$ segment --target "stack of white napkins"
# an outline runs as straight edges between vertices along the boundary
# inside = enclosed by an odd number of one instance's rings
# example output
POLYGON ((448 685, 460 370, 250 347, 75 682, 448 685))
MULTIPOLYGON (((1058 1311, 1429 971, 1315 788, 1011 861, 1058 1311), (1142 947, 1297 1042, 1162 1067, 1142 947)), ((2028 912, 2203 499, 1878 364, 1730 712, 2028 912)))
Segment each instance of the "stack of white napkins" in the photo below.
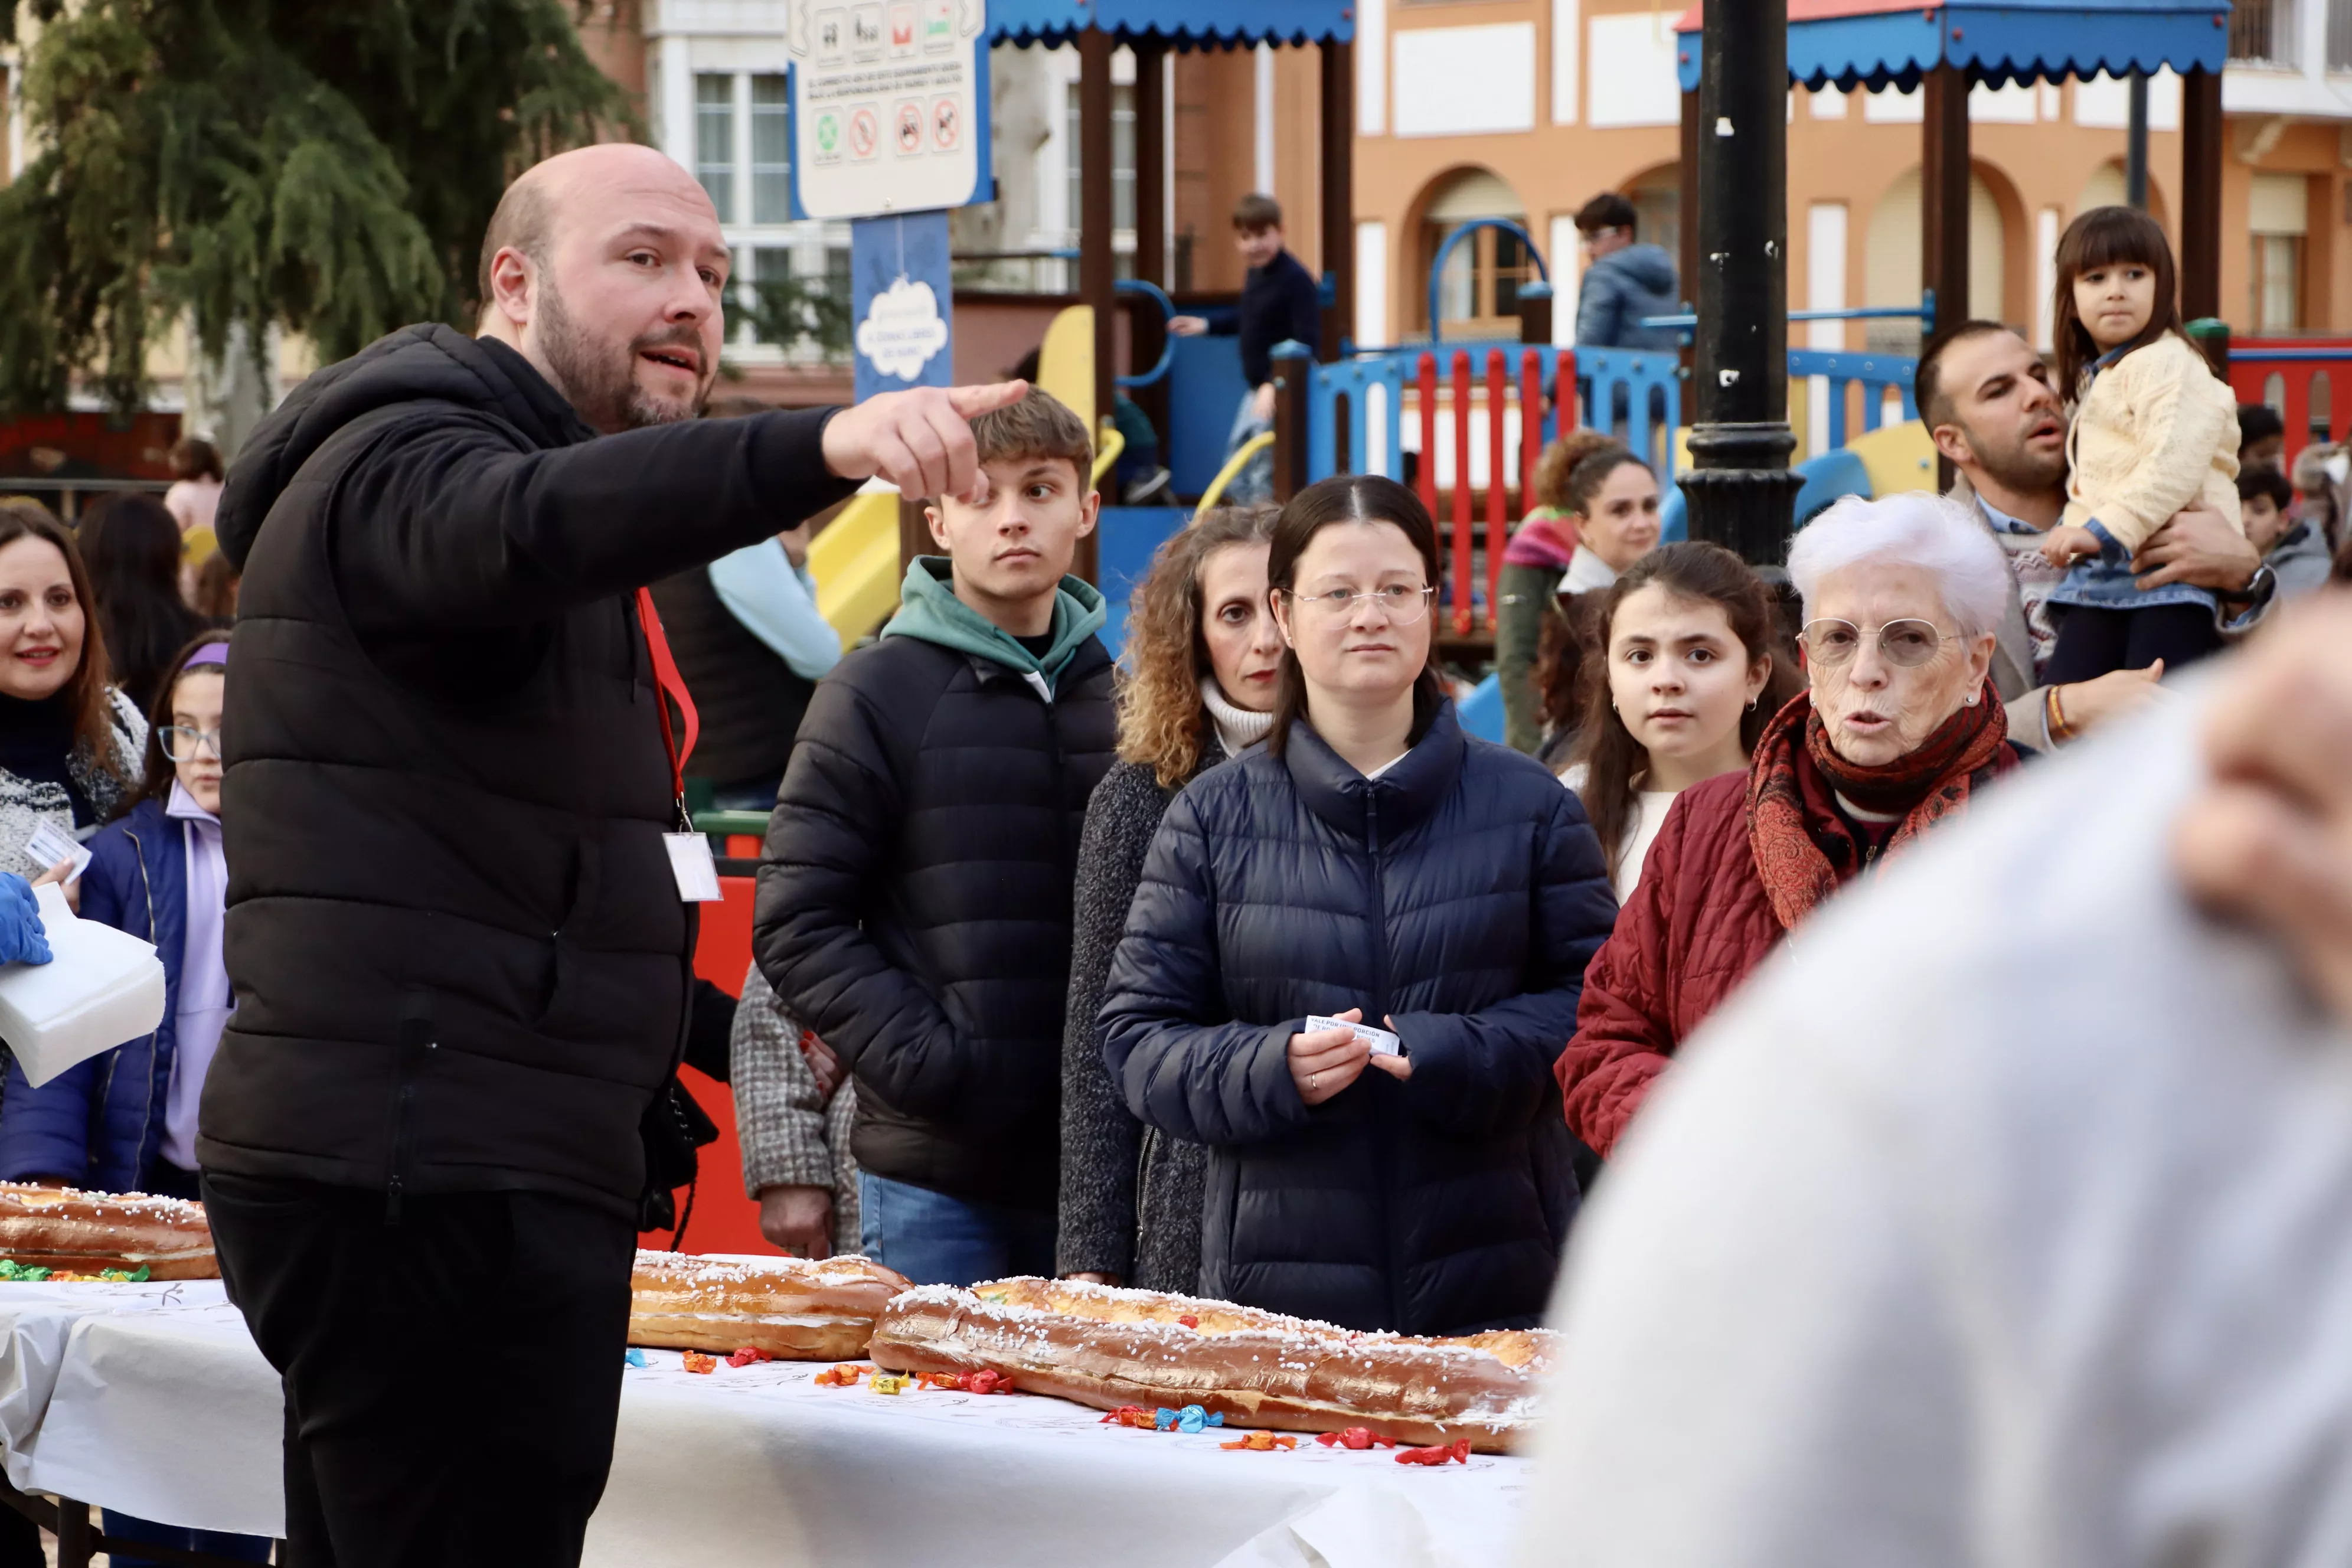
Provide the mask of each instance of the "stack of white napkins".
POLYGON ((34 889, 53 959, 50 963, 0 965, 0 1034, 32 1084, 37 1087, 90 1057, 155 1030, 163 1016, 166 975, 152 944, 105 925, 79 920, 68 906, 61 887, 47 883, 34 889))

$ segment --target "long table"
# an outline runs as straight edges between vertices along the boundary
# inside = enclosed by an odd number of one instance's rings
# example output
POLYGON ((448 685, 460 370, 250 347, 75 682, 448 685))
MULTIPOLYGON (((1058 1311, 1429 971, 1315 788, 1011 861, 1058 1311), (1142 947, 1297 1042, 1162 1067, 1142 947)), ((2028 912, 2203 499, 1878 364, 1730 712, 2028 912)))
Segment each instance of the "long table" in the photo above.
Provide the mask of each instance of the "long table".
MULTIPOLYGON (((1507 1562, 1527 1461, 1486 1455, 1438 1469, 1398 1465, 1391 1455, 1318 1447, 1272 1453, 1223 1450, 1234 1433, 1164 1434, 1103 1426, 1097 1412, 1049 1397, 816 1386, 812 1363, 772 1363, 689 1374, 677 1351, 648 1350, 649 1366, 626 1369, 612 1479, 587 1535, 588 1564, 875 1564, 1116 1563, 1132 1568, 1468 1568, 1507 1562)), ((188 1527, 275 1537, 282 1531, 279 1384, 215 1281, 167 1285, 0 1285, 0 1465, 9 1484, 188 1527)), ((500 1351, 488 1347, 456 1365, 417 1368, 421 1396, 446 1399, 453 1421, 463 1420, 467 1390, 497 1374, 500 1351)))

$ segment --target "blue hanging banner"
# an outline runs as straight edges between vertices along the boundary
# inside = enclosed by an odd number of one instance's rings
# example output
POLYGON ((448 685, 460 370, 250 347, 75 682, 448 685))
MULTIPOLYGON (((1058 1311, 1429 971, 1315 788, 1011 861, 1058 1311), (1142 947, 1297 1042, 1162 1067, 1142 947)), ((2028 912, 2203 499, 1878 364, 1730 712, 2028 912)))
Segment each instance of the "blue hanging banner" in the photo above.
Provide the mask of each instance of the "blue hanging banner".
POLYGON ((952 278, 948 213, 940 209, 852 219, 852 280, 856 399, 918 385, 952 385, 952 278))

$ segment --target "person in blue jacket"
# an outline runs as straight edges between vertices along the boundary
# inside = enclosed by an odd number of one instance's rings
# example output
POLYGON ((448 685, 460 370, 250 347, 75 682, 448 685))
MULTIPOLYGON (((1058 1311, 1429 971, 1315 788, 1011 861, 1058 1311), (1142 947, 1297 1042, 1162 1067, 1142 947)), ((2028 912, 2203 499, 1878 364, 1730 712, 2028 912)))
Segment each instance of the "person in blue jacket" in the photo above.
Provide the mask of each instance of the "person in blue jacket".
MULTIPOLYGON (((102 1053, 34 1088, 12 1057, 0 1099, 0 1180, 52 1182, 100 1192, 140 1192, 197 1198, 194 1143, 200 1089, 231 1005, 222 951, 226 876, 218 815, 222 771, 218 739, 229 632, 214 629, 198 637, 171 663, 149 727, 142 789, 121 815, 89 841, 92 858, 78 882, 79 915, 153 942, 166 973, 163 1018, 152 1034, 102 1053)), ((110 1536, 260 1563, 268 1561, 269 1541, 156 1524, 108 1510, 104 1527, 110 1536)), ((117 1568, 147 1568, 142 1560, 116 1554, 117 1568)))
POLYGON ((1417 497, 1391 479, 1359 475, 1328 479, 1300 492, 1282 511, 1268 556, 1270 598, 1285 639, 1279 702, 1266 743, 1190 783, 1167 810, 1151 845, 1099 1013, 1105 1064, 1130 1110, 1149 1125, 1209 1147, 1200 1290, 1205 1295, 1368 1331, 1452 1335, 1540 1321, 1579 1193, 1551 1068, 1573 1029, 1585 964, 1611 931, 1616 909, 1601 849, 1578 800, 1534 759, 1465 733, 1431 665, 1430 599, 1440 573, 1433 527, 1417 497), (1371 1054, 1358 1021, 1398 1036, 1402 1054, 1371 1054))
POLYGON ((1679 348, 1680 337, 1675 329, 1641 326, 1643 318, 1677 313, 1680 306, 1675 261, 1661 246, 1638 242, 1636 210, 1628 197, 1608 191, 1590 200, 1574 217, 1588 260, 1580 288, 1575 338, 1576 346, 1666 351, 1679 348))

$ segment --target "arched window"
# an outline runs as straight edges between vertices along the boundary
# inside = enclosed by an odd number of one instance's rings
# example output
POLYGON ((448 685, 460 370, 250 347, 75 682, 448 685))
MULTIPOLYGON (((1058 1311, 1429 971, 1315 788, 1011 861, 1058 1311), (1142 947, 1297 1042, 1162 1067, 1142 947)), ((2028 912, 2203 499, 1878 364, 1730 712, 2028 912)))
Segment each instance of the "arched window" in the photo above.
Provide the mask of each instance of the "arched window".
MULTIPOLYGON (((1439 289, 1441 335, 1459 337, 1511 336, 1517 332, 1518 285, 1538 275, 1532 259, 1518 237, 1503 230, 1481 229, 1461 242, 1448 258, 1439 289)), ((1410 277, 1410 318, 1420 321, 1426 317, 1428 272, 1448 236, 1468 219, 1496 217, 1525 223, 1526 205, 1504 181, 1484 169, 1471 169, 1445 177, 1423 207, 1416 249, 1417 263, 1410 277)))

